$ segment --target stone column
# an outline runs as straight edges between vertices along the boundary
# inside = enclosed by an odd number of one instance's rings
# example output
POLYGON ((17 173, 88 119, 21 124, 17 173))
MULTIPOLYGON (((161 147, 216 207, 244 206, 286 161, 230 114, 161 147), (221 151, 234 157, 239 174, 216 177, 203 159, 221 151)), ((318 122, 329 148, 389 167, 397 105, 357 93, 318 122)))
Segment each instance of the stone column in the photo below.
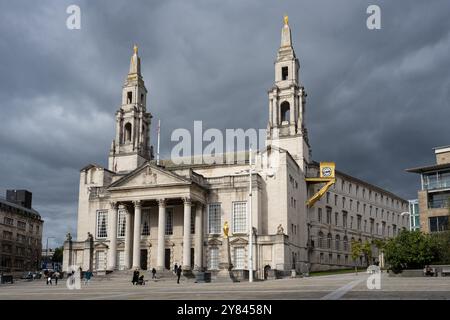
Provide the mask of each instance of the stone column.
POLYGON ((109 232, 108 236, 109 240, 108 261, 108 270, 112 271, 115 270, 116 266, 117 244, 117 214, 118 210, 117 203, 115 202, 110 202, 111 208, 109 212, 109 232))
POLYGON ((203 222, 203 204, 199 203, 196 205, 195 224, 195 242, 194 259, 194 263, 196 270, 202 270, 203 266, 203 222))
POLYGON ((137 268, 140 269, 140 253, 141 223, 141 203, 139 200, 133 202, 134 204, 134 228, 133 235, 134 233, 133 242, 133 261, 132 268, 135 269, 137 268))
POLYGON ((131 218, 131 214, 128 209, 124 206, 124 209, 126 213, 125 223, 126 221, 125 230, 125 237, 124 262, 124 266, 125 270, 130 269, 131 265, 131 251, 132 237, 131 218))
POLYGON ((158 202, 159 207, 158 228, 158 236, 157 259, 157 269, 160 270, 164 270, 164 265, 165 243, 165 236, 166 214, 166 206, 165 199, 160 199, 158 202))
POLYGON ((183 199, 184 205, 184 221, 183 244, 183 270, 190 270, 191 268, 191 212, 191 199, 189 198, 185 198, 183 199))

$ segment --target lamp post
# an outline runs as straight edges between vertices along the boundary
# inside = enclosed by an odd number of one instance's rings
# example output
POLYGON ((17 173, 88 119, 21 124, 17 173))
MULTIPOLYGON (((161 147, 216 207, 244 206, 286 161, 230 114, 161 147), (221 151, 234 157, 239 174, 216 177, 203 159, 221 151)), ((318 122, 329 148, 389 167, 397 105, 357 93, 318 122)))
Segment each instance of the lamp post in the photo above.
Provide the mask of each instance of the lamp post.
POLYGON ((47 269, 48 259, 48 253, 49 255, 48 248, 48 240, 51 239, 55 239, 55 237, 47 237, 46 244, 46 256, 45 260, 46 266, 47 269))

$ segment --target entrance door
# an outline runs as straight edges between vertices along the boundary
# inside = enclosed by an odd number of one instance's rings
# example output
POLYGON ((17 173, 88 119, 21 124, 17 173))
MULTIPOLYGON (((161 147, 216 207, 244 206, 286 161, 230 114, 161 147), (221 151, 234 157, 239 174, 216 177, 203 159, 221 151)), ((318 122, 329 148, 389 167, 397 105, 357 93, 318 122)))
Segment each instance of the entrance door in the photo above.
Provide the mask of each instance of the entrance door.
POLYGON ((147 256, 148 252, 147 249, 141 249, 140 254, 140 266, 141 270, 147 270, 147 256))
POLYGON ((170 260, 171 250, 169 249, 165 249, 165 268, 168 270, 172 269, 171 268, 170 262, 171 258, 170 260))
POLYGON ((191 248, 191 270, 195 269, 194 268, 194 259, 195 261, 194 256, 194 248, 191 248))

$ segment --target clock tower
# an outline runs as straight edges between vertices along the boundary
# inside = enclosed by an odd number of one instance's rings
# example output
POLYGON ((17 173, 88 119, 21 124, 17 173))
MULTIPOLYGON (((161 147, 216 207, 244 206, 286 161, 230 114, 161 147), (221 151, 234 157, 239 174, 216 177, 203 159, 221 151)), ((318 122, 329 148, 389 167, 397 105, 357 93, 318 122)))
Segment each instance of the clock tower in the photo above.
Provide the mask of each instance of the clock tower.
POLYGON ((146 111, 146 105, 147 91, 141 73, 141 67, 140 58, 138 55, 138 48, 135 44, 133 54, 131 58, 129 72, 122 88, 122 101, 121 106, 116 113, 116 135, 111 145, 109 156, 108 166, 109 170, 116 172, 126 172, 134 170, 146 161, 153 158, 150 142, 149 131, 152 117, 150 113, 146 111))
POLYGON ((288 151, 303 170, 305 167, 305 163, 309 163, 310 153, 310 149, 307 136, 307 131, 304 125, 305 103, 306 93, 304 87, 300 84, 299 73, 300 65, 292 45, 292 38, 287 16, 284 16, 284 23, 281 34, 281 43, 275 63, 275 82, 273 87, 268 91, 269 101, 269 119, 267 129, 267 133, 266 146, 277 146, 288 151))

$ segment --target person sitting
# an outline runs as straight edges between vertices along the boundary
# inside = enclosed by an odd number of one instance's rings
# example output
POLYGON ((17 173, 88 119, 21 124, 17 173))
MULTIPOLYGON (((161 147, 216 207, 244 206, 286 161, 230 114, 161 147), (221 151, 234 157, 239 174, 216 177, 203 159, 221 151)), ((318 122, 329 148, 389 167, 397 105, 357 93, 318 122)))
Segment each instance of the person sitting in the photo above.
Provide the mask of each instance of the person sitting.
POLYGON ((428 264, 426 267, 425 265, 424 271, 424 275, 427 276, 434 276, 434 272, 435 273, 433 269, 434 268, 431 268, 428 264))
POLYGON ((139 277, 138 284, 141 285, 145 285, 144 275, 142 275, 139 277))

